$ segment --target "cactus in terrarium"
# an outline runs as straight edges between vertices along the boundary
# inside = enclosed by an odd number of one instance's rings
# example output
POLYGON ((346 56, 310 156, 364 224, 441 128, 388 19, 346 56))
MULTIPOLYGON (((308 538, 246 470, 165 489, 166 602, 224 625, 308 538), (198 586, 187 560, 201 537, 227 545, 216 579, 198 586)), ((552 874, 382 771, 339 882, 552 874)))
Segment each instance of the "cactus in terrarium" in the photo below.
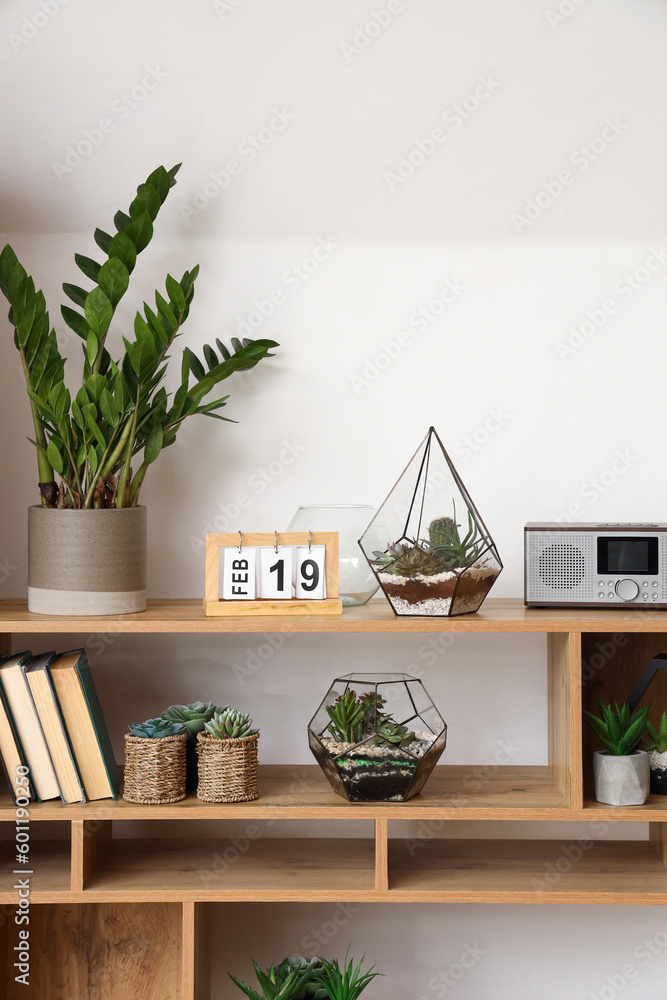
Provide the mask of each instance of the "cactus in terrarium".
POLYGON ((461 525, 456 522, 456 503, 452 501, 454 514, 453 518, 447 517, 440 517, 431 521, 428 527, 430 552, 438 561, 448 569, 452 569, 465 567, 475 562, 485 547, 485 542, 479 531, 470 511, 468 509, 468 531, 462 539, 459 529, 461 525))
POLYGON ((258 730, 252 728, 252 720, 248 714, 244 714, 234 709, 228 707, 216 711, 210 721, 206 723, 204 729, 211 735, 220 739, 233 739, 251 736, 256 734, 258 730))
POLYGON ((180 735, 186 732, 185 727, 179 722, 174 722, 160 718, 154 718, 141 723, 130 724, 128 728, 131 735, 137 737, 149 739, 156 739, 176 735, 180 735))
POLYGON ((439 574, 446 568, 445 564, 431 553, 418 545, 413 545, 406 543, 400 543, 389 546, 386 552, 374 551, 374 565, 381 572, 403 577, 426 576, 431 576, 439 574))
POLYGON ((212 719, 216 711, 224 710, 212 702, 204 703, 200 701, 187 705, 172 705, 162 713, 162 720, 181 723, 186 730, 189 739, 194 739, 198 732, 202 731, 207 723, 212 719))
POLYGON ((330 719, 328 728, 333 738, 341 742, 356 743, 363 739, 364 729, 364 717, 368 707, 358 698, 355 691, 349 689, 334 701, 333 705, 325 706, 330 719))

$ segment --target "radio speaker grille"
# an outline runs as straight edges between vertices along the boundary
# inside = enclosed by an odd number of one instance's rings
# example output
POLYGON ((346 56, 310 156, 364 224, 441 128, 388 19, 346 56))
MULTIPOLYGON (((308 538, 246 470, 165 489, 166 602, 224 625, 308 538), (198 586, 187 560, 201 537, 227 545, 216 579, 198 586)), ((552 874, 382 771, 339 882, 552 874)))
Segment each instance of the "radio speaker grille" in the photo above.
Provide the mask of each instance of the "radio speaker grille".
POLYGON ((526 544, 527 600, 557 600, 559 595, 570 600, 589 600, 594 598, 594 582, 595 562, 593 537, 584 533, 561 531, 555 539, 554 532, 526 532, 526 544))
POLYGON ((571 589, 577 587, 582 582, 585 572, 585 563, 583 554, 580 548, 572 544, 554 543, 543 550, 539 557, 539 571, 540 579, 546 586, 561 589, 571 589))

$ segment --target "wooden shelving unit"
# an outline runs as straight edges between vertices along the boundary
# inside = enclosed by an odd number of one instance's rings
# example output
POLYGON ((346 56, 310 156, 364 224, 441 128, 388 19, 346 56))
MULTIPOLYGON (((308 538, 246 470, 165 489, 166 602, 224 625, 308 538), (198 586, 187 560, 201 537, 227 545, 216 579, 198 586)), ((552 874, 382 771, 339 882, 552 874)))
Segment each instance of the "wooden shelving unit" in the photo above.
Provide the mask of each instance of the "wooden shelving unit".
MULTIPOLYGON (((152 807, 107 801, 67 806, 52 801, 31 807, 31 819, 42 835, 31 840, 33 936, 49 942, 49 959, 33 960, 32 984, 39 1000, 61 1000, 80 996, 172 1000, 210 1000, 209 907, 222 902, 374 902, 667 904, 667 797, 653 796, 644 807, 616 809, 598 804, 591 794, 589 735, 582 730, 582 708, 628 692, 652 655, 667 650, 667 619, 662 612, 527 610, 520 601, 489 599, 478 614, 451 619, 396 618, 383 600, 345 611, 341 618, 205 618, 199 600, 152 601, 144 614, 108 618, 64 619, 30 615, 21 601, 0 601, 0 634, 5 652, 33 633, 244 633, 268 631, 330 633, 546 633, 547 641, 549 765, 500 767, 482 781, 471 779, 474 767, 439 765, 422 794, 407 803, 350 804, 334 794, 316 765, 267 765, 260 767, 260 797, 256 802, 227 805, 204 804, 193 796, 173 805, 152 807), (397 825, 404 820, 584 822, 649 822, 649 841, 609 841, 435 838, 410 851, 397 825), (221 842, 200 836, 160 837, 161 821, 220 820, 272 821, 271 836, 260 836, 217 876, 213 862, 221 842), (293 819, 327 820, 327 838, 281 837, 280 822, 293 819), (367 820, 369 837, 336 837, 338 825, 350 820, 367 820), (127 821, 150 821, 151 836, 127 839, 118 835, 127 821)), ((7 911, 18 902, 14 885, 14 809, 6 790, 0 794, 1 904, 7 911)), ((26 995, 13 980, 14 924, 7 919, 0 929, 0 979, 8 999, 26 995)), ((650 694, 657 711, 667 704, 667 678, 661 677, 650 694)))

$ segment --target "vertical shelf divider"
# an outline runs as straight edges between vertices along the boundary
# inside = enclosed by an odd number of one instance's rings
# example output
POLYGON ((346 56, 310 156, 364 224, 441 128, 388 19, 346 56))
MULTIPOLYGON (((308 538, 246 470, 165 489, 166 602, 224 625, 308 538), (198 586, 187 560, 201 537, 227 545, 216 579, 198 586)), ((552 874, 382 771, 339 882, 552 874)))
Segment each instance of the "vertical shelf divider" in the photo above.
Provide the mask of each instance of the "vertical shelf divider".
POLYGON ((388 890, 389 886, 388 867, 388 820, 384 819, 375 819, 375 890, 384 892, 388 890))
POLYGON ((182 1000, 210 1000, 210 904, 202 902, 184 902, 182 921, 182 1000))
POLYGON ((87 884, 111 837, 112 827, 111 820, 99 821, 73 820, 71 824, 71 891, 83 891, 87 888, 87 884))
POLYGON ((665 865, 667 865, 667 824, 659 822, 649 822, 649 840, 654 849, 665 865))

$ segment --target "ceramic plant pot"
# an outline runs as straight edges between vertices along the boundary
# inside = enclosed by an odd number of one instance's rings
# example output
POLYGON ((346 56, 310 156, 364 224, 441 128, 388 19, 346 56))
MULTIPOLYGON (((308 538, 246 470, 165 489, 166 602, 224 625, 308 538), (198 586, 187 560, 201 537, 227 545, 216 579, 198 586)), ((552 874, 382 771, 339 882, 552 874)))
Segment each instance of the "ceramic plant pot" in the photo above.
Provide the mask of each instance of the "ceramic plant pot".
POLYGON ((667 795, 667 752, 659 752, 653 748, 648 754, 650 769, 650 789, 651 793, 656 794, 667 795))
POLYGON ((28 529, 28 611, 42 614, 75 616, 112 615, 142 612, 146 607, 146 507, 91 510, 55 509, 33 506, 29 508, 28 529))
POLYGON ((593 760, 596 798, 599 802, 615 806, 643 805, 649 796, 650 773, 648 753, 636 749, 632 754, 625 756, 615 756, 606 751, 595 751, 593 760))

